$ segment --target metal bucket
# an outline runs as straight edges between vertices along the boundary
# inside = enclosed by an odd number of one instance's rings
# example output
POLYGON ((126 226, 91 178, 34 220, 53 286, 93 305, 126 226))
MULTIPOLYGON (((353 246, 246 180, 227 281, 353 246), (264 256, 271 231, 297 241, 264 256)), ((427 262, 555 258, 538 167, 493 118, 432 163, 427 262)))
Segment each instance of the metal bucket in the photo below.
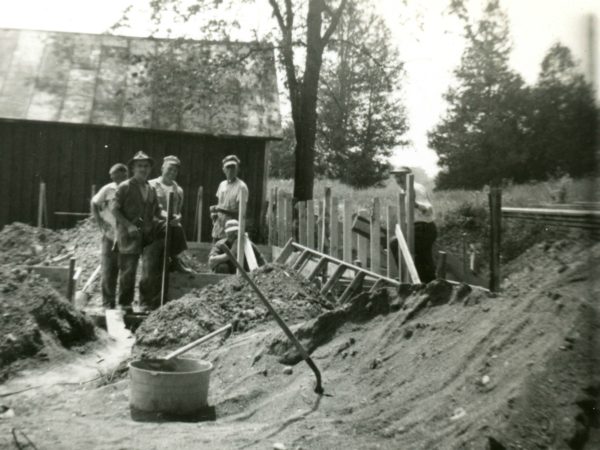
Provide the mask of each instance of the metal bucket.
POLYGON ((167 359, 146 359, 129 362, 130 384, 130 406, 140 411, 151 412, 158 412, 175 415, 188 415, 196 413, 207 407, 210 372, 214 369, 210 362, 192 359, 179 358, 167 359))

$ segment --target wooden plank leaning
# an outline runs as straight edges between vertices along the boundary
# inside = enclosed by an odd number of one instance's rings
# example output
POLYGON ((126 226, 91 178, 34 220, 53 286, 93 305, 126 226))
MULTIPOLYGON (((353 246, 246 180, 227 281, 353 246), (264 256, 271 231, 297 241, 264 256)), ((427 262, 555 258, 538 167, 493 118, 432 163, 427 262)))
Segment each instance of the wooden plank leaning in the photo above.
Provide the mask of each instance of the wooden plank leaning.
POLYGON ((237 251, 237 255, 238 261, 241 267, 245 266, 244 265, 246 232, 245 233, 246 225, 246 215, 247 195, 247 191, 241 191, 241 195, 239 199, 238 216, 238 221, 239 227, 238 232, 237 251))
POLYGON ((397 224, 395 230, 396 237, 398 241, 399 247, 399 254, 401 254, 404 261, 407 267, 408 272, 410 276, 412 283, 420 285, 421 281, 417 271, 411 254, 409 250, 408 246, 401 229, 397 224))
POLYGON ((352 257, 352 200, 344 200, 343 203, 343 260, 346 262, 351 263, 353 262, 352 257))
POLYGON ((164 305, 168 291, 169 271, 169 256, 171 235, 170 222, 173 215, 174 193, 170 192, 167 199, 167 214, 165 226, 165 233, 163 255, 163 260, 161 278, 161 290, 160 297, 161 307, 164 305))

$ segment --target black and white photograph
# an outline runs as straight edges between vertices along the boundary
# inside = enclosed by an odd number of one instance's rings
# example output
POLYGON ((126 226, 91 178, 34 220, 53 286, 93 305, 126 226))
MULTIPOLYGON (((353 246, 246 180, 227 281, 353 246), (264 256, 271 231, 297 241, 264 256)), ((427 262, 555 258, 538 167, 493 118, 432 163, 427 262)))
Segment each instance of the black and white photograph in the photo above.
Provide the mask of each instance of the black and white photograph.
POLYGON ((0 0, 0 449, 15 450, 242 450, 600 450, 600 0, 0 0))

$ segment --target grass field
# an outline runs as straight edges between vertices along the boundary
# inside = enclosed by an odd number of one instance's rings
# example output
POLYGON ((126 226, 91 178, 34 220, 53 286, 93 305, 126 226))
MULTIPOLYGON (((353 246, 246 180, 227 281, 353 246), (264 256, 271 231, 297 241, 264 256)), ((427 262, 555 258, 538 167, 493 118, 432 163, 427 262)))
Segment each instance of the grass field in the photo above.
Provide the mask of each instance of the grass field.
MULTIPOLYGON (((532 206, 559 202, 561 186, 565 192, 564 202, 587 201, 594 201, 594 194, 600 184, 600 179, 588 178, 574 180, 567 178, 539 182, 517 185, 507 185, 503 191, 503 206, 532 206)), ((342 199, 351 199, 354 203, 355 209, 362 208, 369 209, 374 198, 380 198, 384 211, 386 205, 395 205, 399 186, 390 178, 382 188, 355 189, 336 180, 319 179, 315 182, 314 193, 315 199, 323 198, 325 187, 330 186, 332 190, 332 195, 342 199)), ((480 190, 460 190, 432 191, 432 201, 436 214, 437 223, 443 224, 450 213, 456 210, 466 203, 474 207, 487 207, 487 189, 480 190)), ((275 187, 291 193, 293 189, 293 180, 270 179, 268 183, 268 189, 275 187)), ((429 180, 416 180, 430 188, 433 183, 429 180)))

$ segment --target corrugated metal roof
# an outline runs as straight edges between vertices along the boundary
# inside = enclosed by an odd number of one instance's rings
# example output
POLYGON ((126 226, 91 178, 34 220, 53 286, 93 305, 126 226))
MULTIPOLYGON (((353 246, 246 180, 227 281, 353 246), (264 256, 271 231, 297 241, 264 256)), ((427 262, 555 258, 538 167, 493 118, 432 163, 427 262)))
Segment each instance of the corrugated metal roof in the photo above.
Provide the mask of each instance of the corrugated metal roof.
POLYGON ((156 129, 219 135, 278 138, 282 135, 278 93, 273 49, 264 48, 255 43, 231 43, 182 40, 175 41, 146 38, 25 30, 0 29, 0 118, 4 118, 156 129), (200 67, 199 61, 211 61, 214 67, 200 67), (216 66, 228 68, 215 70, 216 66))

